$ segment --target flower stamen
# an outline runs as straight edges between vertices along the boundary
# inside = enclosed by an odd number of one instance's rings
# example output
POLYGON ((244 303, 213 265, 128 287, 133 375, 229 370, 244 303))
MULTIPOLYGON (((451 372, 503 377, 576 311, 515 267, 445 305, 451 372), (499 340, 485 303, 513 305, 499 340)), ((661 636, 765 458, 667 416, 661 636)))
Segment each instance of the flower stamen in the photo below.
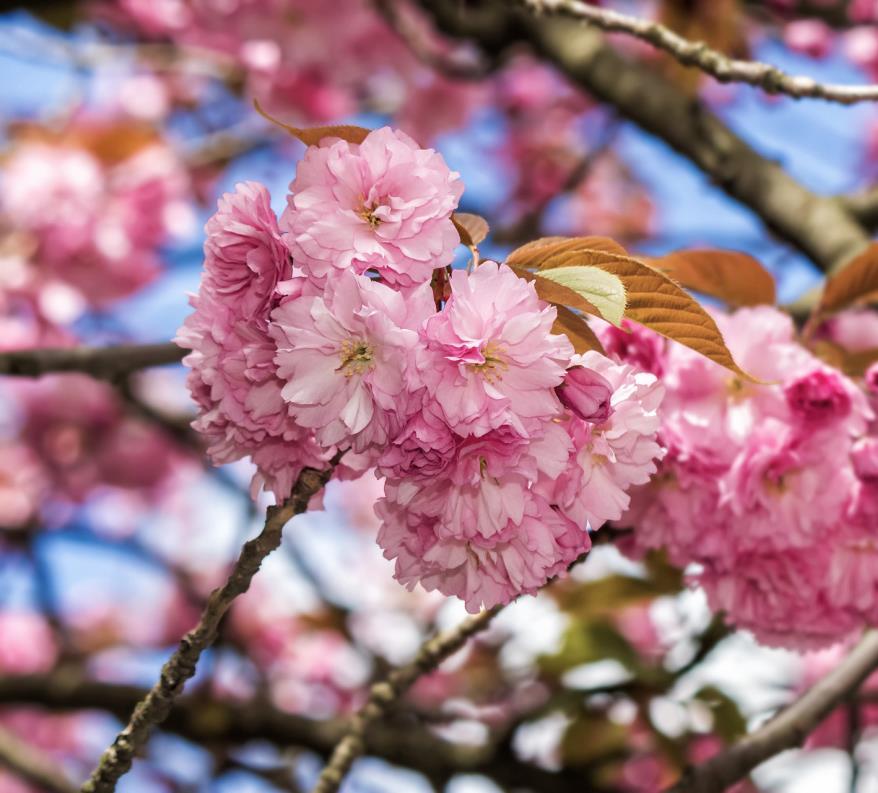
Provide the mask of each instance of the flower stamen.
POLYGON ((341 364, 335 371, 341 371, 345 377, 351 377, 355 375, 360 375, 372 368, 373 364, 373 351, 370 345, 363 340, 347 339, 341 343, 339 354, 341 364))
POLYGON ((471 369, 481 374, 487 382, 492 383, 498 382, 502 379, 503 371, 509 368, 509 365, 502 355, 502 350, 500 345, 493 341, 489 341, 481 351, 482 356, 484 360, 480 363, 470 364, 471 369))

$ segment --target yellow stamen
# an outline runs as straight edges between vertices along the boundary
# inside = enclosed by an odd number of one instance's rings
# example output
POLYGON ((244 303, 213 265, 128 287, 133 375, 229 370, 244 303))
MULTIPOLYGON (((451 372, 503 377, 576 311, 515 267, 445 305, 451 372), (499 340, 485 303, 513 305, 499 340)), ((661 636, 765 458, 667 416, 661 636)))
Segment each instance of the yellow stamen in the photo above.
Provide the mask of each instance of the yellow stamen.
POLYGON ((500 345, 493 341, 489 341, 481 351, 484 358, 484 362, 470 365, 473 370, 479 373, 490 383, 494 383, 501 380, 503 371, 508 369, 508 364, 502 356, 502 350, 500 345))
POLYGON ((364 202, 358 214, 361 218, 367 222, 371 229, 375 229, 380 225, 382 221, 375 213, 378 207, 376 205, 368 206, 367 207, 364 202))
POLYGON ((355 375, 359 375, 372 368, 373 362, 373 350, 364 340, 347 339, 342 342, 339 353, 340 365, 336 371, 341 371, 345 377, 351 377, 355 375))

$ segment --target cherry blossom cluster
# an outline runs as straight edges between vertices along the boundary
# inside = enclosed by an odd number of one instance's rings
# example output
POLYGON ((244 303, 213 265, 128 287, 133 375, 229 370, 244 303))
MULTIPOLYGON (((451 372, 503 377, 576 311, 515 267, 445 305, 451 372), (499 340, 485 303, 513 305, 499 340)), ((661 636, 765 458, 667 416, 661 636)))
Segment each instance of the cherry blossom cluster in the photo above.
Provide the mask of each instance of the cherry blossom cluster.
MULTIPOLYGON (((168 2, 156 3, 151 0, 118 0, 114 8, 103 9, 119 27, 133 26, 145 38, 169 39, 178 44, 183 57, 191 50, 196 58, 214 60, 218 74, 234 70, 250 98, 255 98, 271 112, 309 123, 324 123, 356 113, 364 105, 395 113, 395 122, 421 140, 463 125, 486 93, 482 84, 448 78, 421 62, 367 0, 339 0, 330 6, 303 0, 245 0, 233 3, 210 1, 195 3, 168 2)), ((421 14, 412 7, 400 4, 395 12, 431 52, 446 53, 450 47, 435 36, 421 14)))
POLYGON ((459 236, 451 219, 464 187, 435 151, 420 148, 405 134, 385 128, 371 132, 360 145, 333 138, 309 149, 298 166, 283 213, 276 220, 266 188, 247 182, 220 200, 218 213, 208 222, 203 281, 177 342, 188 349, 189 387, 201 411, 195 425, 206 437, 215 464, 251 456, 258 472, 253 482, 284 500, 304 466, 320 468, 341 452, 340 477, 355 477, 374 467, 386 489, 376 508, 381 521, 377 539, 402 583, 460 596, 470 610, 505 602, 561 573, 590 546, 588 531, 620 516, 628 504, 628 488, 648 481, 662 450, 655 440, 662 389, 656 377, 592 352, 577 356, 566 336, 552 331, 556 310, 539 299, 533 286, 504 265, 486 261, 470 272, 450 269, 459 236))
POLYGON ((66 324, 90 307, 102 308, 143 288, 160 272, 160 247, 191 229, 190 180, 177 155, 153 132, 109 119, 84 117, 70 123, 60 134, 38 130, 15 141, 3 164, 0 192, 0 236, 5 237, 0 265, 0 288, 6 297, 29 301, 37 315, 55 324, 66 324))
POLYGON ((157 494, 173 481, 175 474, 194 464, 180 444, 158 425, 130 412, 110 385, 81 374, 50 375, 35 381, 5 382, 0 393, 10 409, 10 415, 0 422, 0 527, 7 529, 23 528, 40 520, 46 525, 56 525, 69 517, 70 508, 99 494, 124 493, 154 502, 157 494))
POLYGON ((753 632, 763 643, 808 649, 833 643, 878 618, 878 551, 874 531, 878 517, 878 440, 870 398, 855 382, 814 356, 797 341, 792 320, 775 308, 760 307, 715 314, 718 325, 738 363, 767 384, 747 383, 692 351, 639 328, 626 335, 614 329, 603 331, 608 353, 661 376, 668 393, 662 406, 660 440, 668 448, 657 477, 637 493, 623 521, 634 527, 631 551, 636 554, 655 548, 665 548, 672 563, 689 568, 714 609, 725 612, 730 622, 753 632))

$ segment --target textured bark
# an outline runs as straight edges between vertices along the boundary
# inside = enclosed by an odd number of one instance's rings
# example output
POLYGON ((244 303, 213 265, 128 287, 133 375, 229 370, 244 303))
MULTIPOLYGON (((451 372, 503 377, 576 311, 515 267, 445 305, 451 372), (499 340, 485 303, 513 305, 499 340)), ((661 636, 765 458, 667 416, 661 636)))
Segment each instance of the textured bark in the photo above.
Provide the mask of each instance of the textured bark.
POLYGON ((366 703, 354 717, 347 731, 335 747, 329 761, 323 769, 313 793, 336 793, 355 760, 366 752, 366 739, 368 730, 385 716, 393 705, 420 676, 436 669, 440 663, 462 647, 472 636, 486 628, 502 607, 494 607, 466 620, 451 630, 437 635, 425 642, 412 662, 393 670, 385 679, 373 684, 366 703))
POLYGON ((697 767, 690 769, 668 793, 720 793, 745 777, 760 764, 785 750, 800 746, 811 731, 832 711, 847 699, 878 666, 878 632, 869 632, 841 663, 797 700, 759 729, 745 737, 736 744, 697 767))
POLYGON ((839 199, 815 194, 791 177, 780 164, 758 153, 701 102, 688 96, 655 70, 619 54, 597 31, 558 17, 535 18, 517 5, 489 0, 465 5, 455 0, 421 0, 421 4, 432 14, 440 28, 450 35, 472 40, 493 54, 517 45, 529 44, 537 54, 569 77, 571 81, 690 160, 728 194, 755 212, 773 233, 803 253, 825 271, 838 269, 870 242, 867 232, 839 199))
POLYGON ((129 344, 104 347, 47 348, 18 350, 0 353, 0 375, 30 377, 37 377, 45 374, 61 372, 81 372, 100 378, 113 378, 144 368, 178 363, 187 352, 172 342, 149 344, 129 344))
MULTIPOLYGON (((484 774, 504 787, 514 783, 518 788, 546 793, 588 793, 587 779, 572 771, 551 772, 518 760, 506 741, 485 746, 467 746, 451 743, 435 735, 411 714, 398 714, 396 718, 373 724, 365 737, 366 753, 420 772, 441 788, 455 775, 463 773, 484 774)), ((280 747, 297 747, 328 756, 350 728, 350 722, 343 719, 318 720, 278 710, 269 701, 257 700, 243 703, 214 698, 199 692, 179 698, 161 727, 202 746, 236 746, 255 740, 268 741, 280 747)), ((43 707, 55 712, 100 710, 124 719, 149 692, 143 687, 89 680, 79 669, 62 668, 43 675, 0 677, 0 705, 43 707)))
POLYGON ((146 741, 154 728, 166 718, 186 682, 194 675, 202 652, 213 643, 221 620, 235 599, 246 591, 265 558, 281 544, 283 528, 292 517, 305 511, 312 497, 321 490, 331 475, 336 460, 324 471, 305 469, 294 486, 292 494, 282 505, 269 508, 263 529, 259 535, 245 544, 225 584, 211 593, 197 625, 182 638, 177 649, 162 669, 159 680, 137 705, 127 724, 101 758, 96 768, 81 789, 82 793, 107 793, 114 790, 118 781, 130 768, 135 754, 146 741))

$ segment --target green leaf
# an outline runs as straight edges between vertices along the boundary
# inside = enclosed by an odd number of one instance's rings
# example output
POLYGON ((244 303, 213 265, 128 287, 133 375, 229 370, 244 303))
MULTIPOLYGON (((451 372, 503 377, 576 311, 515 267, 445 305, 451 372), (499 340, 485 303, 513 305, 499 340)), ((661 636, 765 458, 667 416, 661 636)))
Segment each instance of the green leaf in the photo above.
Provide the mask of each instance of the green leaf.
POLYGON ((674 571, 676 575, 669 575, 660 579, 645 578, 616 574, 593 580, 578 582, 575 586, 563 587, 554 587, 552 591, 559 606, 563 611, 583 620, 614 612, 626 607, 644 603, 663 595, 677 594, 682 587, 679 571, 674 571))
POLYGON ((624 756, 628 748, 629 730, 626 726, 615 723, 606 718, 582 715, 570 724, 563 735, 560 748, 562 760, 565 766, 589 765, 598 761, 624 756))
POLYGON ((736 702, 725 692, 713 685, 703 686, 693 697, 705 704, 711 711, 714 720, 713 731, 717 734, 727 743, 732 743, 742 736, 747 732, 747 724, 736 702))
POLYGON ((586 299, 597 308, 602 318, 616 326, 620 326, 626 307, 626 291, 621 279, 615 275, 593 266, 574 266, 570 267, 562 267, 541 271, 536 278, 548 280, 570 289, 586 299))
POLYGON ((550 655, 542 656, 538 662, 542 670, 548 674, 559 677, 572 668, 585 664, 611 659, 618 661, 627 669, 637 674, 641 668, 641 662, 638 652, 616 628, 608 621, 600 620, 588 623, 573 623, 565 632, 558 651, 550 655))

